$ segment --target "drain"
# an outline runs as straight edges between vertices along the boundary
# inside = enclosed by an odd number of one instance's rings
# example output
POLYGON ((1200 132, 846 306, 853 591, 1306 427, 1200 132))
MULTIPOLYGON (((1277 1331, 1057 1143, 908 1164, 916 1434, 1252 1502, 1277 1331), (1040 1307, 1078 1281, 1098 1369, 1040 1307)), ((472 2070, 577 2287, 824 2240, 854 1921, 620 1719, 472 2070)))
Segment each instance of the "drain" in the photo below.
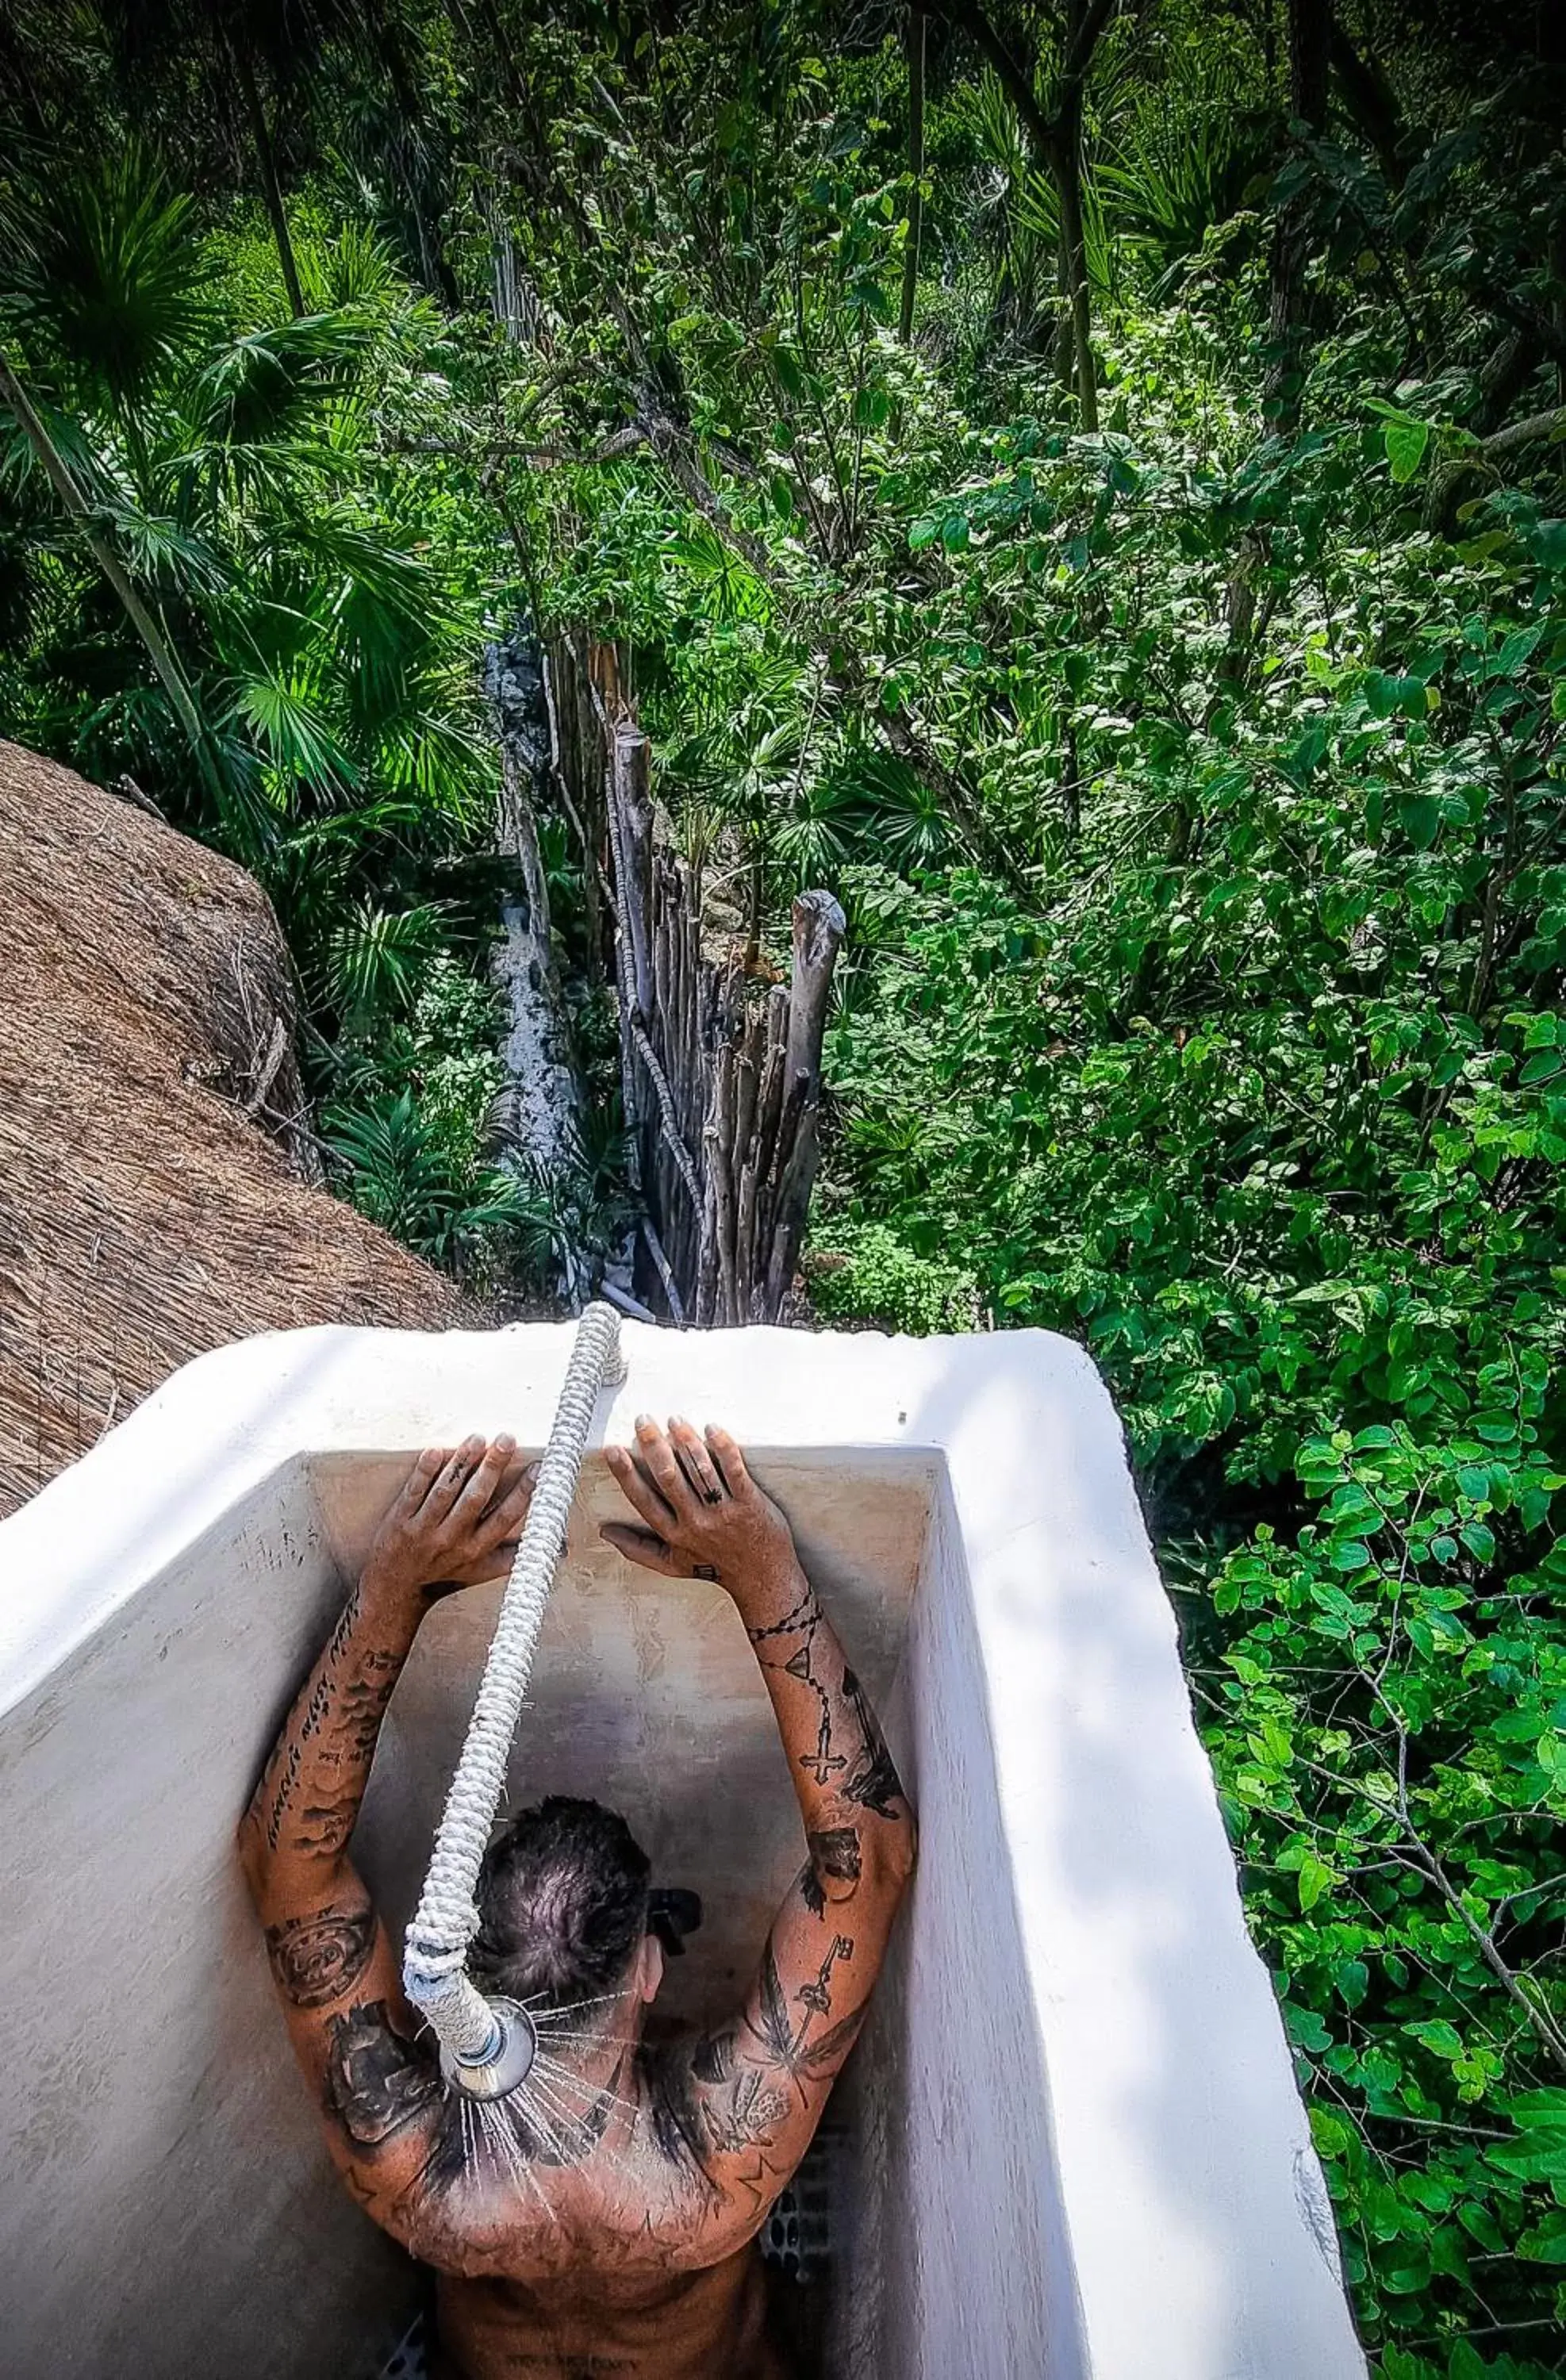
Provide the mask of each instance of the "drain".
POLYGON ((832 2262, 834 2185, 840 2137, 819 2132, 795 2175, 775 2202, 759 2235, 761 2255, 786 2277, 806 2286, 824 2280, 832 2262))
POLYGON ((380 2372, 379 2380, 429 2380, 428 2335, 425 2316, 419 2313, 380 2372))

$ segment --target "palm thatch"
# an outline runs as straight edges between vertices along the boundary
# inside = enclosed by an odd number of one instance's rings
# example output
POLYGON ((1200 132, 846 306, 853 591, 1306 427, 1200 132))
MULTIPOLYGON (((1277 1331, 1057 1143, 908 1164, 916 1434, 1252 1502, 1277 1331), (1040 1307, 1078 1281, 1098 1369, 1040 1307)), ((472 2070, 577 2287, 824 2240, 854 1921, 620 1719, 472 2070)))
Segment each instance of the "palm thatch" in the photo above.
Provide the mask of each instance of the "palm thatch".
POLYGON ((188 1357, 253 1331, 330 1321, 438 1329, 476 1319, 455 1287, 318 1185, 292 1040, 293 1010, 286 959, 269 901, 249 874, 134 806, 13 745, 0 742, 0 1499, 1 1514, 35 1491, 188 1357))

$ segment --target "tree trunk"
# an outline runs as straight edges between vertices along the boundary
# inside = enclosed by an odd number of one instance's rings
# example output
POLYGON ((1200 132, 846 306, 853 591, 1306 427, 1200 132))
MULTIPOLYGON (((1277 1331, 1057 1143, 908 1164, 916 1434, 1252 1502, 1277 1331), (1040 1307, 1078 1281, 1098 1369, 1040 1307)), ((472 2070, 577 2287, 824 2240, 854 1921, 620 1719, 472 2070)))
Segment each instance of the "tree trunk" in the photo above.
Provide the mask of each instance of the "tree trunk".
POLYGON ((1063 91, 1051 147, 1051 163, 1059 195, 1062 240, 1066 269, 1075 385, 1083 431, 1092 433, 1099 431, 1096 361, 1092 343, 1091 297, 1088 283, 1082 188, 1083 91, 1080 79, 1074 79, 1063 91))
MULTIPOLYGON (((1280 209, 1272 243, 1269 340, 1273 351, 1265 383, 1265 403, 1281 428, 1293 431, 1299 418, 1304 338, 1310 325, 1305 286, 1307 250, 1305 208, 1297 197, 1280 209)), ((1325 128, 1327 112, 1330 18, 1329 0, 1289 0, 1287 12, 1291 118, 1317 137, 1325 128)))
POLYGON ((900 341, 905 346, 911 342, 914 324, 922 227, 924 147, 925 75, 927 20, 921 9, 910 7, 907 25, 909 114, 908 164, 911 186, 906 229, 899 331, 900 341))
POLYGON ((257 159, 263 197, 272 227, 291 312, 296 320, 302 319, 306 311, 277 172, 274 152, 245 36, 241 31, 233 36, 230 46, 257 159))
POLYGON ((652 1014, 653 995, 649 941, 649 918, 652 831, 649 740, 639 729, 625 723, 615 730, 612 750, 612 783, 624 873, 620 894, 629 933, 635 1004, 645 1022, 652 1014))
POLYGON ((1070 298, 1071 276, 1064 238, 1062 231, 1057 235, 1056 282, 1059 310, 1051 344, 1054 373, 1059 386, 1068 394, 1074 385, 1074 326, 1070 298))
POLYGON ((1400 152, 1403 129, 1394 93, 1375 62, 1364 58, 1329 8, 1327 30, 1328 55, 1345 106, 1375 151, 1386 180, 1392 188, 1401 188, 1405 174, 1400 152))
POLYGON ((1099 44, 1119 0, 1069 0, 1055 115, 1047 116, 1037 94, 1037 61, 1013 51, 982 7, 970 0, 929 0, 941 15, 968 34, 993 67, 1016 109, 1032 151, 1053 178, 1059 197, 1062 243, 1075 382, 1084 430, 1098 431, 1097 383, 1082 198, 1084 102, 1086 80, 1099 44))

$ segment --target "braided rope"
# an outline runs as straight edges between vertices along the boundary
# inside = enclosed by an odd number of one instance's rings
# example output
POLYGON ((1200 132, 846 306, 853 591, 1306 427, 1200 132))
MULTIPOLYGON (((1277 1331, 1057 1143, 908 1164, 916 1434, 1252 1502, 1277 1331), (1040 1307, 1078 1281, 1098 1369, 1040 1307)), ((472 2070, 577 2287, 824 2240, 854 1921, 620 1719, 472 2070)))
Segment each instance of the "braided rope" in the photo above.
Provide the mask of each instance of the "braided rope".
POLYGON ((419 1903, 405 1939, 404 1981, 408 1998, 431 2025, 443 2048, 461 2064, 478 2064, 494 2052, 498 2020, 466 1972, 467 1949, 480 1922, 475 1901, 479 1874, 497 1811, 547 1598, 559 1561, 600 1388, 625 1378, 619 1350, 619 1316, 607 1303, 593 1302, 580 1318, 560 1397, 506 1587, 471 1718, 438 1829, 419 1903))

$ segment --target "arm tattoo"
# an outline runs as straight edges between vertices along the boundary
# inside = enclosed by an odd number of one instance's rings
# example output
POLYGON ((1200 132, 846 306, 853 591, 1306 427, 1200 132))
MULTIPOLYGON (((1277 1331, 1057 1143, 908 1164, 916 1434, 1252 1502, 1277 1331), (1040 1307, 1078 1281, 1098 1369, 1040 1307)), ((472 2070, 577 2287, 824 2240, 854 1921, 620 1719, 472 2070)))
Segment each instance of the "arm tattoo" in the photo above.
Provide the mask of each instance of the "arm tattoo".
POLYGON ((759 2020, 747 2019, 750 2030, 756 2034, 768 2057, 783 2069, 792 2070, 795 2050, 793 2025, 778 1970, 771 1937, 764 1949, 759 1985, 760 2007, 759 2020))
POLYGON ((310 1694, 290 1716, 261 1780, 252 1805, 261 1821, 268 1848, 275 1853, 288 1835, 294 1850, 334 1858, 346 1846, 358 1816, 367 1768, 406 1654, 384 1645, 353 1645, 362 1619, 358 1587, 347 1599, 325 1647, 310 1694), (294 1808, 308 1763, 313 1795, 302 1809, 294 1808), (340 1776, 344 1781, 339 1792, 325 1790, 340 1776))
POLYGON ((871 1706, 856 1673, 844 1664, 839 1696, 831 1692, 815 1667, 815 1641, 824 1616, 814 1588, 808 1585, 794 1605, 775 1624, 747 1632, 763 1667, 778 1668, 811 1691, 819 1708, 816 1749, 798 1756, 798 1765, 819 1789, 841 1778, 839 1789, 846 1799, 883 1818, 896 1819, 904 1798, 900 1781, 871 1706), (834 1721, 841 1723, 846 1703, 861 1738, 856 1753, 839 1752, 834 1738, 834 1721), (762 1648, 769 1640, 792 1638, 801 1640, 784 1660, 770 1660, 762 1648))
POLYGON ((804 1592, 786 1614, 776 1623, 758 1629, 746 1629, 749 1641, 755 1645, 774 1637, 798 1633, 812 1635, 821 1616, 820 1609, 814 1587, 807 1583, 804 1592))
POLYGON ((848 1899, 862 1875, 860 1837, 856 1827, 845 1826, 808 1832, 807 1840, 813 1871, 821 1881, 825 1897, 834 1900, 848 1899), (832 1891, 833 1884, 848 1888, 844 1890, 832 1891))
POLYGON ((367 1905, 362 1911, 331 1910, 315 1915, 288 1919, 265 1930, 272 1972, 284 1997, 296 2008, 314 2010, 347 1995, 367 1967, 374 1948, 376 1923, 373 1910, 367 1905))
MULTIPOLYGON (((854 1947, 853 1938, 836 1935, 822 1961, 818 1976, 801 1986, 795 1996, 795 2001, 813 2014, 825 2015, 831 2012, 831 1979, 832 1967, 840 1960, 845 1963, 852 1960, 854 1947)), ((803 2046, 804 2035, 808 2024, 808 2015, 801 2028, 799 2046, 803 2046)))
POLYGON ((842 1790, 846 1799, 885 1819, 897 1818, 904 1799, 900 1779, 869 1702, 855 1672, 844 1667, 842 1694, 855 1712, 862 1736, 862 1749, 842 1790))
POLYGON ((734 2071, 735 2050, 735 2039, 732 2029, 704 2035, 696 2043, 691 2060, 692 2071, 698 2081, 709 2085, 727 2081, 734 2071))
POLYGON ((358 2005, 329 2021, 325 2103, 357 2149, 371 2152, 412 2125, 431 2116, 443 2101, 443 2089, 433 2063, 393 2028, 385 2000, 358 2005))

